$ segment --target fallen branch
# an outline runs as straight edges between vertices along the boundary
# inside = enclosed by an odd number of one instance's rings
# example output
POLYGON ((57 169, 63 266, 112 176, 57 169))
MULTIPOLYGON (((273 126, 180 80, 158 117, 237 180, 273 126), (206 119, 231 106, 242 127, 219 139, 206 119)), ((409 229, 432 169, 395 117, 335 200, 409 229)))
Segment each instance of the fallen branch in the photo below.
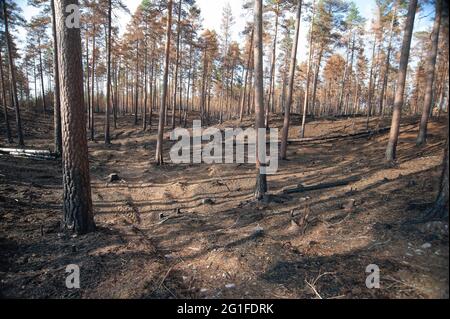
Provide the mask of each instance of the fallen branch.
POLYGON ((0 148, 0 154, 10 155, 12 156, 24 158, 29 158, 41 160, 55 160, 57 157, 57 155, 48 150, 36 150, 28 149, 6 148, 0 148))
POLYGON ((351 177, 346 179, 338 181, 325 183, 318 184, 309 186, 305 186, 301 184, 300 184, 295 188, 285 189, 282 191, 286 194, 299 193, 310 191, 325 189, 333 188, 343 186, 345 186, 358 181, 361 179, 358 177, 351 177))

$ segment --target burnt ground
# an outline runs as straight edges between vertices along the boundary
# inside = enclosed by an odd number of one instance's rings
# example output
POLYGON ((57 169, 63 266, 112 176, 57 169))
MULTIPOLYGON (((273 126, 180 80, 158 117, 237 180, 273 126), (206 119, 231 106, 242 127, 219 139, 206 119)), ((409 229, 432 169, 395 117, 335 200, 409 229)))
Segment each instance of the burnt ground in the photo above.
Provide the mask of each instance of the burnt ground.
MULTIPOLYGON (((440 174, 445 134, 444 120, 431 122, 429 142, 423 149, 415 146, 417 125, 408 125, 416 119, 405 119, 398 150, 398 166, 387 166, 383 159, 388 133, 362 138, 329 140, 289 145, 288 161, 280 161, 278 174, 268 177, 270 200, 258 204, 251 200, 256 175, 253 165, 223 164, 195 164, 155 166, 153 162, 156 143, 155 122, 151 132, 143 133, 140 127, 134 127, 132 116, 120 119, 111 146, 105 148, 100 134, 89 144, 93 202, 98 230, 93 234, 78 236, 60 232, 59 225, 62 212, 61 170, 58 162, 0 155, 0 296, 6 298, 329 298, 449 298, 449 261, 448 222, 407 224, 412 220, 421 216, 436 196, 440 174), (285 195, 282 190, 302 184, 307 186, 349 178, 356 178, 349 185, 285 195), (77 263, 81 269, 81 290, 68 290, 65 286, 65 267, 77 263), (380 269, 381 289, 366 289, 366 266, 375 263, 380 269), (120 182, 108 183, 110 173, 120 174, 120 182)), ((307 130, 308 137, 347 134, 364 130, 365 118, 310 119, 307 130)), ((46 149, 52 147, 51 115, 24 113, 27 148, 46 149)), ((372 119, 371 128, 388 126, 388 119, 372 119)), ((298 116, 293 116, 292 138, 298 134, 298 116)), ((281 127, 282 117, 274 117, 273 126, 281 127)), ((0 146, 6 147, 2 124, 0 146)), ((222 126, 236 126, 238 121, 229 121, 222 126)), ((97 122, 100 133, 102 121, 98 114, 97 122)), ((244 125, 250 126, 253 119, 247 118, 244 125)), ((166 155, 171 143, 167 140, 166 155)))

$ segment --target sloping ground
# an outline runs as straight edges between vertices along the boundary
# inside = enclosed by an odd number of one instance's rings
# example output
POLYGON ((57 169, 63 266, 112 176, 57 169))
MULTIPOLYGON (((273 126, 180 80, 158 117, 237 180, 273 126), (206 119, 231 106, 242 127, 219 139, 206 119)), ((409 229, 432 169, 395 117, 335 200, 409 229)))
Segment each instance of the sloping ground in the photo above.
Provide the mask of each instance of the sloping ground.
MULTIPOLYGON (((241 298, 448 298, 448 223, 436 222, 420 225, 409 225, 404 223, 421 215, 436 195, 444 143, 444 122, 431 123, 429 145, 420 149, 415 147, 416 128, 403 130, 399 146, 399 162, 397 167, 387 167, 383 161, 387 134, 361 139, 290 145, 287 161, 280 162, 279 174, 269 177, 270 200, 262 203, 252 202, 255 173, 253 165, 208 165, 204 164, 155 166, 153 162, 155 145, 155 126, 150 134, 132 126, 132 117, 121 118, 113 135, 113 145, 106 147, 100 142, 90 142, 92 190, 98 228, 97 233, 76 237, 59 232, 58 224, 61 216, 61 170, 56 162, 0 156, 0 292, 3 297, 50 298, 241 298), (355 181, 346 186, 285 195, 282 189, 336 181, 355 176, 355 181), (65 266, 77 263, 81 269, 81 290, 68 290, 65 286, 65 266), (366 289, 366 266, 376 264, 380 269, 381 289, 366 289), (107 183, 107 175, 117 172, 122 180, 116 183, 107 183)), ((318 120, 308 124, 307 136, 323 136, 365 131, 365 118, 318 120)), ((28 146, 45 149, 51 146, 51 115, 32 122, 33 114, 26 115, 28 146)), ((388 125, 388 120, 373 119, 371 127, 388 125)), ((298 119, 294 116, 292 138, 298 137, 298 119)), ((274 124, 280 128, 282 117, 274 117, 274 124)), ((238 121, 229 121, 221 126, 238 126, 238 121)), ((248 117, 243 124, 249 127, 254 121, 248 117)), ((5 145, 2 134, 0 145, 5 145)))

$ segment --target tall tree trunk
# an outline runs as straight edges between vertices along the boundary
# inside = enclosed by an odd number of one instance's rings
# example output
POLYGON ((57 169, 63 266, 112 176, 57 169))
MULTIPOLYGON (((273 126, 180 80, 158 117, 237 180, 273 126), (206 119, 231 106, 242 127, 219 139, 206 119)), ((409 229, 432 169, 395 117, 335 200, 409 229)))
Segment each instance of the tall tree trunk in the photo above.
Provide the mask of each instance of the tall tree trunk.
POLYGON ((8 115, 7 99, 7 95, 6 91, 4 74, 3 69, 3 60, 1 50, 0 48, 0 72, 2 91, 2 100, 4 112, 6 131, 6 136, 8 143, 13 143, 8 115))
POLYGON ((82 56, 80 29, 76 28, 67 28, 66 23, 67 14, 66 7, 72 4, 78 5, 78 0, 55 0, 55 7, 58 45, 59 53, 60 83, 61 87, 61 100, 63 151, 63 191, 64 197, 63 208, 64 212, 63 227, 79 234, 87 233, 95 230, 91 193, 88 152, 86 133, 86 115, 84 111, 82 56))
POLYGON ((412 0, 409 2, 407 18, 404 29, 403 41, 402 45, 400 61, 398 73, 397 87, 393 109, 392 121, 388 145, 386 151, 386 160, 390 162, 394 161, 396 158, 396 151, 398 140, 401 116, 401 111, 403 104, 407 70, 410 51, 411 40, 417 5, 417 0, 412 0))
MULTIPOLYGON (((89 131, 91 128, 91 104, 90 85, 90 80, 89 51, 89 38, 87 32, 86 33, 86 82, 87 96, 88 102, 87 100, 88 116, 88 125, 89 131)), ((56 58, 56 65, 57 63, 57 56, 56 58)))
POLYGON ((342 82, 339 94, 338 102, 336 106, 336 110, 335 115, 342 115, 342 106, 346 83, 348 71, 350 45, 350 35, 348 38, 348 42, 346 52, 346 56, 344 72, 342 78, 342 82))
POLYGON ((289 71, 289 75, 288 94, 286 103, 285 108, 284 120, 282 132, 280 156, 283 160, 287 158, 287 142, 289 133, 290 117, 290 111, 293 98, 293 90, 295 77, 296 63, 296 59, 298 47, 298 42, 300 30, 301 14, 302 0, 298 0, 297 9, 294 42, 292 47, 290 67, 289 71))
POLYGON ((8 23, 9 18, 8 14, 6 1, 2 0, 3 8, 3 15, 5 27, 5 34, 7 46, 9 63, 9 69, 11 82, 12 98, 15 109, 16 117, 16 124, 19 143, 19 147, 24 147, 23 133, 20 112, 20 107, 17 90, 17 86, 15 66, 14 61, 12 49, 12 42, 9 30, 9 21, 8 23))
POLYGON ((134 99, 135 97, 134 104, 134 125, 138 125, 138 112, 139 92, 139 44, 139 40, 137 40, 136 43, 136 65, 135 84, 135 92, 134 99))
POLYGON ((264 128, 264 99, 263 76, 263 29, 262 6, 262 0, 255 0, 254 18, 255 28, 254 59, 254 67, 255 77, 254 81, 255 85, 255 118, 256 140, 256 168, 257 172, 255 192, 254 195, 257 200, 261 200, 267 191, 267 178, 264 170, 263 169, 265 165, 265 154, 262 154, 259 149, 259 134, 260 128, 264 128))
POLYGON ((202 86, 201 88, 200 113, 201 119, 203 122, 204 118, 205 102, 206 98, 205 94, 206 84, 207 71, 208 67, 207 54, 207 47, 206 45, 204 49, 203 66, 202 86))
POLYGON ((115 97, 113 100, 113 113, 114 129, 117 129, 117 113, 119 102, 119 95, 118 84, 120 77, 120 61, 118 62, 116 62, 116 67, 117 69, 118 70, 113 72, 115 78, 114 85, 115 97))
POLYGON ((110 136, 110 119, 111 97, 111 44, 112 36, 111 38, 112 28, 112 0, 108 0, 108 18, 107 51, 107 81, 106 96, 105 119, 105 132, 104 141, 107 145, 111 143, 110 136))
POLYGON ((54 133, 55 153, 61 155, 62 149, 62 143, 61 120, 60 92, 59 79, 58 50, 57 46, 56 25, 55 9, 54 4, 54 0, 50 1, 52 16, 52 26, 53 44, 54 42, 53 48, 54 52, 53 56, 54 78, 54 133))
POLYGON ((372 49, 371 66, 369 74, 369 82, 368 93, 367 110, 366 129, 368 130, 370 122, 370 119, 372 111, 372 106, 373 86, 373 73, 375 61, 375 56, 376 40, 374 37, 374 41, 372 49))
POLYGON ((44 82, 43 69, 42 52, 40 46, 40 38, 38 38, 39 56, 39 63, 40 75, 41 89, 41 93, 43 105, 43 112, 45 115, 46 111, 46 104, 45 93, 44 82))
POLYGON ((419 132, 417 140, 417 145, 422 145, 426 143, 427 135, 427 131, 428 121, 433 100, 433 88, 435 73, 435 68, 437 55, 438 51, 439 31, 441 22, 442 10, 442 0, 436 0, 435 11, 435 19, 432 32, 431 39, 432 46, 428 58, 427 62, 426 77, 426 85, 424 102, 421 120, 419 128, 419 132))
POLYGON ((93 40, 92 61, 92 75, 91 73, 92 78, 91 85, 92 85, 91 90, 91 124, 90 137, 91 141, 94 141, 95 137, 95 126, 94 105, 96 101, 97 104, 99 100, 95 101, 95 72, 96 52, 96 26, 97 25, 93 24, 93 40))
POLYGON ((312 102, 310 107, 311 109, 310 113, 314 116, 314 112, 315 108, 317 91, 317 87, 321 63, 323 56, 323 48, 320 49, 322 50, 320 50, 317 63, 314 76, 313 91, 312 102))
POLYGON ((178 5, 177 31, 176 50, 175 70, 174 83, 173 97, 172 118, 172 129, 175 129, 175 116, 177 105, 177 89, 178 81, 177 83, 179 67, 180 53, 180 49, 181 21, 182 0, 179 0, 178 5))
POLYGON ((143 131, 145 132, 147 128, 147 98, 148 100, 147 93, 147 83, 148 59, 148 55, 147 44, 145 44, 144 57, 144 87, 143 91, 144 97, 143 116, 143 131))
POLYGON ((151 69, 149 85, 150 83, 150 90, 149 94, 150 98, 149 119, 148 123, 149 129, 151 132, 152 126, 152 122, 154 103, 154 92, 156 89, 154 82, 154 65, 155 63, 153 58, 152 57, 151 69))
POLYGON ((156 160, 158 165, 163 165, 163 145, 164 125, 166 106, 168 83, 170 49, 171 32, 172 20, 172 8, 173 2, 172 0, 168 0, 168 15, 166 29, 166 38, 165 55, 165 59, 163 79, 163 83, 161 105, 159 113, 158 135, 157 137, 156 160))
POLYGON ((278 28, 279 16, 279 3, 277 0, 275 15, 275 30, 273 42, 272 53, 272 57, 270 75, 269 93, 268 96, 267 103, 265 111, 265 121, 264 126, 268 129, 269 121, 270 104, 273 103, 272 98, 274 88, 275 76, 276 53, 277 43, 278 28))
POLYGON ((385 68, 382 86, 379 99, 379 107, 380 113, 383 117, 384 113, 384 104, 383 106, 385 92, 387 85, 389 73, 390 65, 390 59, 392 48, 392 42, 394 34, 394 30, 397 8, 397 3, 395 3, 394 6, 393 16, 392 17, 390 29, 390 34, 387 51, 386 57, 385 68))
POLYGON ((303 107, 303 114, 302 119, 301 132, 300 137, 304 139, 305 133, 306 118, 308 107, 310 80, 311 66, 312 62, 313 48, 313 28, 315 20, 315 1, 313 2, 312 17, 311 28, 309 38, 309 52, 307 69, 306 80, 306 87, 304 100, 303 107))
POLYGON ((246 100, 246 94, 248 82, 249 73, 251 65, 251 58, 253 51, 253 50, 254 28, 252 28, 250 40, 250 45, 248 51, 248 55, 246 71, 245 75, 244 86, 241 102, 240 109, 240 121, 241 123, 243 118, 244 112, 244 108, 246 100))

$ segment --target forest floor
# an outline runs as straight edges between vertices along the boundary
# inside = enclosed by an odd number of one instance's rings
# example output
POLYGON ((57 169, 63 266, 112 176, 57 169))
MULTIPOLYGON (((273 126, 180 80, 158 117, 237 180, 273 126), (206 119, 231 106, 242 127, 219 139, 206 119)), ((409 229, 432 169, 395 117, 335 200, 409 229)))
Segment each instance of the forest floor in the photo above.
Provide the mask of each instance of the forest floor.
MULTIPOLYGON (((431 122, 427 147, 415 147, 417 125, 410 125, 415 119, 404 119, 398 150, 398 166, 387 166, 383 161, 388 133, 362 138, 319 141, 289 145, 288 161, 280 161, 278 174, 268 177, 269 200, 257 203, 252 200, 255 178, 254 164, 192 164, 156 166, 154 160, 156 142, 155 123, 150 134, 133 125, 133 116, 120 118, 110 147, 104 146, 101 134, 96 136, 97 142, 89 142, 92 194, 98 231, 77 237, 59 231, 59 223, 62 213, 62 173, 58 161, 18 158, 0 153, 0 298, 39 298, 449 298, 449 239, 447 222, 431 222, 424 224, 407 224, 412 220, 421 216, 436 196, 443 154, 445 130, 444 120, 431 122), (283 189, 295 187, 300 183, 308 186, 350 178, 355 178, 349 185, 290 194, 283 193, 283 189), (81 268, 81 289, 70 290, 65 287, 66 267, 75 263, 81 268), (380 270, 381 289, 367 289, 366 284, 366 266, 376 264, 380 270), (107 176, 116 172, 122 180, 109 184, 107 176)), ((50 149, 52 144, 52 117, 26 113, 23 118, 27 148, 50 149)), ((310 120, 307 127, 307 138, 364 131, 365 118, 342 118, 335 120, 310 120)), ((372 119, 371 128, 389 126, 388 120, 372 119)), ((299 116, 293 116, 292 138, 298 134, 299 116)), ((281 127, 283 118, 275 115, 271 125, 281 127)), ((7 147, 1 123, 0 147, 7 147)), ((97 115, 98 132, 103 132, 101 115, 97 115)), ((237 126, 239 121, 228 121, 221 126, 237 126)), ((247 118, 243 126, 251 126, 254 120, 247 118)), ((166 140, 165 155, 173 143, 166 140)))

